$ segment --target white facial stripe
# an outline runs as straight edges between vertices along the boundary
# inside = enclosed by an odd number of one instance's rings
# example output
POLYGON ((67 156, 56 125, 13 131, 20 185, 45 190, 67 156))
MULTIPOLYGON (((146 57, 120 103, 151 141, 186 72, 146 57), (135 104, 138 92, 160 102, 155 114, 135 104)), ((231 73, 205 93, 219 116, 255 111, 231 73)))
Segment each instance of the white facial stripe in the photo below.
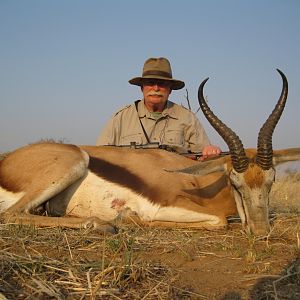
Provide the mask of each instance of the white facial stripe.
POLYGON ((268 194, 265 194, 261 189, 257 188, 253 188, 251 191, 252 206, 255 207, 265 207, 267 206, 267 202, 266 204, 265 200, 268 199, 268 194))
POLYGON ((234 194, 234 196, 238 212, 239 215, 241 219, 242 224, 245 224, 246 220, 246 213, 245 213, 243 204, 239 193, 235 190, 233 190, 234 194))

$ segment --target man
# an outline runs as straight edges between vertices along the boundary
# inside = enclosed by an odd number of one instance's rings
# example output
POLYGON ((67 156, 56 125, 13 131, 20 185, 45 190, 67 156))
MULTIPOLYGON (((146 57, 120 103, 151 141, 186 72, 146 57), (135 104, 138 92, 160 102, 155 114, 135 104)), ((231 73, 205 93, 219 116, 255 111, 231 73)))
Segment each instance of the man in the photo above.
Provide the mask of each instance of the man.
POLYGON ((203 127, 193 112, 168 100, 169 96, 173 90, 178 90, 184 87, 185 83, 179 80, 173 79, 171 67, 169 61, 165 58, 149 58, 144 64, 142 76, 131 79, 129 83, 135 85, 140 86, 143 94, 143 100, 140 100, 118 111, 108 123, 100 135, 97 141, 96 145, 114 145, 119 146, 132 144, 141 145, 152 143, 157 143, 160 145, 166 145, 174 149, 180 149, 180 151, 198 152, 202 150, 202 159, 217 155, 221 152, 220 148, 211 144, 203 127))

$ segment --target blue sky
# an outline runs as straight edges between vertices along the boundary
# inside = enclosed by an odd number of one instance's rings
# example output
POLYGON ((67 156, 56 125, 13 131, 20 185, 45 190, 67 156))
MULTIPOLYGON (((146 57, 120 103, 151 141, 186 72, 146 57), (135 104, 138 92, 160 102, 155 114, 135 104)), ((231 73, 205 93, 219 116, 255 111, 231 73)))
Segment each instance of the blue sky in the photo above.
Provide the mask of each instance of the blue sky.
MULTIPOLYGON (((197 107, 197 90, 200 82, 207 77, 211 77, 204 90, 213 111, 238 134, 246 147, 255 147, 259 128, 271 112, 281 92, 281 79, 275 68, 281 69, 289 79, 289 96, 287 106, 273 136, 273 148, 299 147, 300 77, 300 0, 238 0, 216 1, 188 0, 184 1, 168 0, 137 1, 133 0, 82 1, 76 0, 28 0, 24 1, 0 0, 0 152, 7 151, 44 138, 63 139, 68 143, 83 144, 94 144, 101 129, 115 111, 139 98, 141 94, 139 88, 128 83, 129 79, 140 75, 144 61, 148 58, 163 56, 170 59, 175 78, 185 81, 194 111, 197 107)), ((226 150, 226 146, 199 112, 198 116, 209 134, 211 141, 226 150)), ((185 89, 171 93, 170 100, 186 105, 185 89)))

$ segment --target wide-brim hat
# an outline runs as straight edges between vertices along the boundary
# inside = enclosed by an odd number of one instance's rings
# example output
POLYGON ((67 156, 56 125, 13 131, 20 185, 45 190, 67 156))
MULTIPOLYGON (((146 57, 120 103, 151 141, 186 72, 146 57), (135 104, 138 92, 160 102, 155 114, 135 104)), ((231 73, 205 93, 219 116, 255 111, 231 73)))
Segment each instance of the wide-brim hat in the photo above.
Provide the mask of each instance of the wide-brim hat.
POLYGON ((135 85, 142 86, 143 80, 146 79, 157 79, 169 81, 173 84, 171 84, 171 89, 176 90, 178 90, 184 87, 185 83, 181 80, 173 79, 172 74, 171 66, 169 61, 165 58, 162 57, 158 58, 150 58, 145 61, 143 68, 143 72, 141 77, 136 77, 129 80, 129 83, 135 85))

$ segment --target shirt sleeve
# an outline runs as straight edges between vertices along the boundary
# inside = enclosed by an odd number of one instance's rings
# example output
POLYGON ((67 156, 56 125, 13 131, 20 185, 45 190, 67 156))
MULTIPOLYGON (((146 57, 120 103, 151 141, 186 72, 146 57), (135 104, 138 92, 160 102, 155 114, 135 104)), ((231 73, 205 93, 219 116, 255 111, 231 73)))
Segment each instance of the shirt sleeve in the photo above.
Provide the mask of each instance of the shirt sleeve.
POLYGON ((98 137, 96 143, 97 146, 104 145, 115 145, 116 143, 117 130, 117 126, 115 126, 115 117, 112 117, 105 126, 98 137))

